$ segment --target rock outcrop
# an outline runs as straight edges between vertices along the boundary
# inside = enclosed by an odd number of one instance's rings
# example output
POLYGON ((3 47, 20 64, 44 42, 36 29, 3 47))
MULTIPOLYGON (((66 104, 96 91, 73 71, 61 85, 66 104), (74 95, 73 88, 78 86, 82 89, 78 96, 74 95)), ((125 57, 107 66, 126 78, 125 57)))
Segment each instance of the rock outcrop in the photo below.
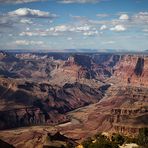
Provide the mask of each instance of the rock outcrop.
POLYGON ((122 59, 115 67, 115 69, 114 76, 120 80, 124 83, 128 84, 132 84, 133 86, 133 84, 141 86, 148 86, 148 80, 147 82, 148 74, 148 57, 146 56, 130 55, 125 55, 122 59))
POLYGON ((0 129, 5 129, 19 127, 24 126, 35 125, 44 124, 45 122, 45 116, 43 112, 38 108, 21 108, 19 109, 15 109, 11 110, 3 111, 0 112, 0 129))
POLYGON ((3 148, 16 148, 14 146, 0 139, 0 147, 3 148))
POLYGON ((113 130, 114 128, 115 132, 119 132, 119 133, 127 135, 131 135, 133 136, 138 134, 140 129, 144 127, 147 127, 148 123, 147 119, 148 117, 148 109, 147 107, 143 108, 145 107, 141 108, 124 108, 112 109, 111 114, 110 121, 113 126, 113 130))

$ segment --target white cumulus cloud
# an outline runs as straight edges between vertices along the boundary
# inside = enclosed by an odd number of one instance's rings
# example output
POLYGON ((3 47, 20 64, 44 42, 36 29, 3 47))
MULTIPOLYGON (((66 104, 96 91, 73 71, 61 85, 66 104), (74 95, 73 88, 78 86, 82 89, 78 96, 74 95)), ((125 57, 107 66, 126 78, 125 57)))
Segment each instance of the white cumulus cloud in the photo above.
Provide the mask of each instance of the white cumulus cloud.
POLYGON ((9 15, 12 16, 29 17, 32 18, 54 18, 58 16, 56 14, 52 14, 52 13, 39 10, 32 9, 28 8, 20 8, 14 11, 8 12, 9 15))
POLYGON ((106 25, 102 25, 100 28, 100 30, 106 30, 107 28, 107 26, 106 25))
POLYGON ((128 20, 129 18, 130 17, 126 14, 121 14, 119 18, 121 20, 128 20))
POLYGON ((126 30, 126 28, 122 25, 116 25, 116 26, 109 29, 112 31, 121 32, 126 30))

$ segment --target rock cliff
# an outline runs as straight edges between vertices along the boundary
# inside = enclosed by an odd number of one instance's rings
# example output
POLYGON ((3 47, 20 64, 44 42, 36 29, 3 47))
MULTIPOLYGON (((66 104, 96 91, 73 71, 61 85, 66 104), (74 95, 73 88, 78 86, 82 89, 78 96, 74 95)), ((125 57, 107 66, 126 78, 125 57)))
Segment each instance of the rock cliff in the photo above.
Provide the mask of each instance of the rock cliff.
POLYGON ((128 84, 132 84, 133 86, 133 84, 141 86, 148 86, 148 80, 147 82, 148 74, 148 57, 146 56, 129 55, 125 55, 119 62, 115 67, 115 69, 114 76, 120 80, 124 83, 128 84))

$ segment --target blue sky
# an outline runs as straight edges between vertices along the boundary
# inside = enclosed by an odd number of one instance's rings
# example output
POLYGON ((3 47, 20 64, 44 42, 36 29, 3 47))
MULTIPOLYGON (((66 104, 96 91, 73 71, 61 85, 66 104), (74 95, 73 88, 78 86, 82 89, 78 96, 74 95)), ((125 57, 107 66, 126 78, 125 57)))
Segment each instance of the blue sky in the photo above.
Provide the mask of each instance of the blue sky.
POLYGON ((125 49, 131 51, 139 51, 143 50, 148 49, 148 1, 146 0, 79 0, 0 0, 0 49, 27 49, 31 50, 46 49, 54 51, 68 49, 90 49, 96 49, 99 51, 106 49, 115 49, 118 51, 125 49))

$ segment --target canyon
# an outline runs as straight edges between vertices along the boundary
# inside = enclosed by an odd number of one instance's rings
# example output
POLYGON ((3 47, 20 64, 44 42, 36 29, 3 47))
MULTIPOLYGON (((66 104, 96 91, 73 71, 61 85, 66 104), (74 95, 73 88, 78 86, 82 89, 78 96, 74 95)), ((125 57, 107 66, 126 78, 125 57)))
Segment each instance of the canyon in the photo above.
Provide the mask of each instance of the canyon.
POLYGON ((118 133, 118 132, 125 135, 136 136, 141 128, 148 127, 148 55, 132 54, 93 53, 12 53, 0 52, 0 131, 1 129, 0 138, 6 142, 16 147, 20 147, 22 144, 26 145, 39 142, 37 139, 40 137, 41 143, 43 145, 45 137, 52 131, 59 131, 68 137, 76 139, 77 142, 81 142, 82 140, 99 132, 118 133), (37 132, 38 132, 36 136, 32 136, 37 132), (32 138, 28 139, 27 135, 32 138))

